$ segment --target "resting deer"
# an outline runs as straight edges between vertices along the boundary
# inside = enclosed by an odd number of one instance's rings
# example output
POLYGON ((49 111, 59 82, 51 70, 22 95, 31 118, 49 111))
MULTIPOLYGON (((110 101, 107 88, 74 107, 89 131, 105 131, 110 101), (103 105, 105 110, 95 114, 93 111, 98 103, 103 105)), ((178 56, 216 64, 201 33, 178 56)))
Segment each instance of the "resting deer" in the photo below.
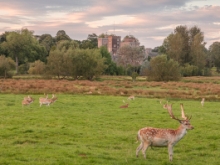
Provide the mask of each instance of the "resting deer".
POLYGON ((201 105, 204 106, 205 98, 202 98, 201 105))
POLYGON ((138 157, 139 152, 141 149, 145 159, 146 159, 146 151, 149 146, 162 147, 168 146, 169 160, 172 161, 173 155, 173 149, 174 145, 178 143, 184 136, 187 132, 187 130, 189 130, 193 129, 193 127, 190 123, 191 116, 190 118, 186 117, 184 113, 183 104, 181 104, 182 116, 183 120, 181 120, 177 118, 173 115, 172 108, 172 103, 171 105, 167 105, 167 109, 169 114, 172 119, 177 120, 180 124, 180 125, 176 130, 172 129, 168 129, 156 128, 148 127, 140 129, 138 132, 137 139, 142 143, 137 147, 136 152, 136 156, 138 157))
POLYGON ((128 104, 129 106, 128 102, 127 104, 120 106, 120 108, 128 108, 128 104))
POLYGON ((47 98, 39 98, 39 101, 40 107, 43 105, 51 106, 49 105, 53 103, 57 100, 57 96, 56 98, 53 94, 51 99, 50 99, 46 97, 47 98))
POLYGON ((28 95, 28 97, 24 97, 24 99, 22 101, 22 106, 29 105, 34 101, 34 99, 28 95))

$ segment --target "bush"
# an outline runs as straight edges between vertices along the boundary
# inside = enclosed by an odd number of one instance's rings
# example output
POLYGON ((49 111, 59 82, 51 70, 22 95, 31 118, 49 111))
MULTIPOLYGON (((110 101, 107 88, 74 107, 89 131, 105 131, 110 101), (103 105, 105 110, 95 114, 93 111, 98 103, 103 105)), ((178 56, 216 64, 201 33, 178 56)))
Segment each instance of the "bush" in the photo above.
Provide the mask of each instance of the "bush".
POLYGON ((173 60, 172 59, 168 60, 166 55, 160 55, 154 58, 150 61, 150 65, 146 72, 148 77, 148 80, 153 81, 176 81, 180 80, 181 77, 180 70, 178 62, 177 62, 173 60))

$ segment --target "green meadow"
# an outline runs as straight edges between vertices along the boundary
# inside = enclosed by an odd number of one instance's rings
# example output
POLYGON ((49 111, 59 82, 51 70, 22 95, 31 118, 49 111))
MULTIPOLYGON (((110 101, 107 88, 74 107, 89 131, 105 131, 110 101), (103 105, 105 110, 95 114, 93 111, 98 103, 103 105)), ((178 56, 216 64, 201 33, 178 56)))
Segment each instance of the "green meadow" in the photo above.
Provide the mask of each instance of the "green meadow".
POLYGON ((179 125, 178 122, 170 118, 166 110, 161 107, 160 100, 155 98, 138 97, 133 101, 129 101, 129 107, 124 109, 118 108, 124 104, 123 100, 127 101, 127 96, 88 95, 72 94, 57 94, 58 100, 50 106, 39 106, 38 99, 41 95, 30 95, 36 100, 29 106, 22 107, 21 102, 26 95, 16 94, 0 94, 0 164, 21 165, 25 164, 32 165, 103 165, 142 165, 146 164, 151 165, 220 165, 220 132, 219 128, 220 114, 220 102, 206 101, 204 107, 201 106, 200 101, 175 99, 171 100, 163 100, 173 104, 173 112, 175 116, 181 117, 180 103, 183 103, 186 115, 192 115, 191 123, 195 129, 189 131, 183 139, 178 142, 174 149, 173 162, 169 162, 167 148, 149 148, 147 151, 147 159, 144 159, 140 151, 138 159, 135 154, 136 149, 139 144, 136 139, 137 131, 141 128, 149 126, 153 127, 168 128, 176 129, 179 125))

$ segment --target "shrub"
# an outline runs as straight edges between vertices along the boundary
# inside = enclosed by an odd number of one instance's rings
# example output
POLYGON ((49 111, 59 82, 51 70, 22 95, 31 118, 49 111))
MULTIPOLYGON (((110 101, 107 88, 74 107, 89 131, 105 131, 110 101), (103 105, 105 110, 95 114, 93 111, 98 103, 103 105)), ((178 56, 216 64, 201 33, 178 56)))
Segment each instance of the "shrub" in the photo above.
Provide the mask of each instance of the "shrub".
POLYGON ((153 81, 176 81, 180 80, 181 77, 180 70, 178 62, 177 62, 173 60, 172 59, 168 60, 166 55, 161 55, 154 58, 150 61, 150 65, 147 71, 148 80, 153 81))

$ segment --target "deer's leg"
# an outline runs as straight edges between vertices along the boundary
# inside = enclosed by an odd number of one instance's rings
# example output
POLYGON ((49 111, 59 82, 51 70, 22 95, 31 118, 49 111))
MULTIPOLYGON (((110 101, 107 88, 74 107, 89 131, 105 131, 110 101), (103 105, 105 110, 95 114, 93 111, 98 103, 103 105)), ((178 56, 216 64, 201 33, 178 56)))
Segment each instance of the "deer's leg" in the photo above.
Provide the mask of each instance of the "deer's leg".
POLYGON ((148 143, 144 143, 143 145, 142 152, 145 159, 146 159, 146 151, 149 146, 149 144, 148 143))
POLYGON ((143 142, 141 142, 141 144, 137 147, 136 152, 136 156, 137 158, 140 151, 143 147, 143 142))
POLYGON ((170 144, 168 146, 169 160, 172 161, 173 155, 173 146, 174 145, 170 144))

